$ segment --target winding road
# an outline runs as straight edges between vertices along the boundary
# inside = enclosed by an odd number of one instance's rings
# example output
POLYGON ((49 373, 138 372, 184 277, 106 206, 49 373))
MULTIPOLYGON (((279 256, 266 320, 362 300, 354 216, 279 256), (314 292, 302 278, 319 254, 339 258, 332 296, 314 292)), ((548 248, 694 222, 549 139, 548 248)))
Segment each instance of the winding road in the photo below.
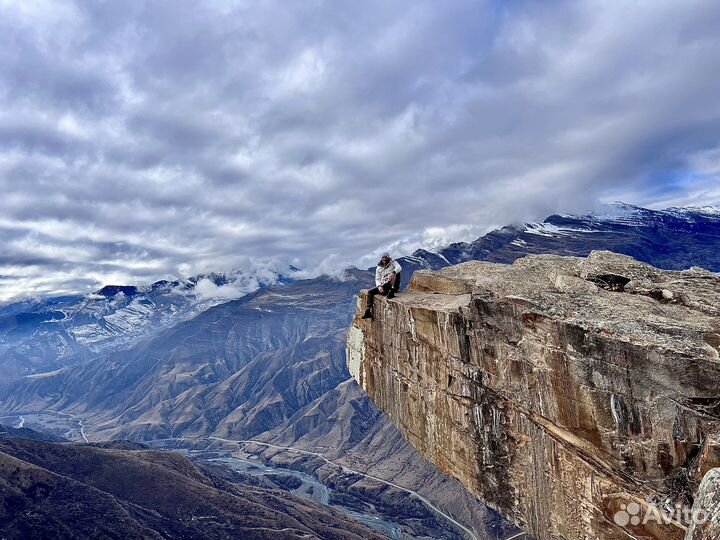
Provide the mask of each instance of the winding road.
POLYGON ((452 517, 441 510, 426 498, 414 491, 394 483, 375 476, 367 474, 332 461, 319 453, 299 449, 291 447, 276 445, 251 439, 247 440, 232 440, 211 436, 206 439, 236 444, 248 444, 252 443, 280 450, 298 453, 317 457, 330 464, 350 473, 362 476, 396 488, 410 494, 418 499, 436 513, 442 516, 463 531, 473 540, 478 540, 475 533, 452 517))
MULTIPOLYGON (((277 445, 253 439, 239 440, 232 440, 214 436, 207 437, 194 437, 159 439, 159 440, 213 440, 237 445, 254 444, 283 451, 296 453, 316 457, 331 465, 337 467, 346 472, 368 478, 403 491, 419 500, 434 512, 443 517, 461 530, 472 540, 478 540, 477 536, 473 531, 439 508, 426 498, 415 491, 395 483, 340 464, 329 459, 320 453, 287 446, 277 445)), ((67 417, 78 423, 80 434, 84 442, 89 442, 85 432, 85 426, 80 418, 72 414, 49 410, 37 412, 54 414, 67 417)), ((505 540, 514 540, 524 537, 526 533, 522 532, 509 537, 505 540)), ((23 427, 25 422, 24 418, 20 415, 18 428, 23 427)))
POLYGON ((62 416, 68 417, 74 421, 78 422, 79 430, 81 436, 84 442, 89 442, 85 432, 85 427, 81 419, 74 415, 57 411, 48 410, 44 410, 39 413, 50 413, 62 416))

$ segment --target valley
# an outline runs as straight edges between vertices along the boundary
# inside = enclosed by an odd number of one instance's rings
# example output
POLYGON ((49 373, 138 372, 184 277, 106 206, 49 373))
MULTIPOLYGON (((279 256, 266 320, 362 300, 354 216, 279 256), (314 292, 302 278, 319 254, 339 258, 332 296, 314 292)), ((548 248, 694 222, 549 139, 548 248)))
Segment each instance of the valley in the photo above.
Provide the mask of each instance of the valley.
POLYGON ((36 431, 53 435, 74 442, 89 442, 85 431, 85 427, 81 419, 67 413, 46 410, 44 411, 32 411, 11 413, 4 415, 0 414, 0 425, 8 425, 17 429, 26 428, 32 429, 36 431))
MULTIPOLYGON (((167 325, 153 323, 162 319, 161 312, 137 326, 112 325, 119 337, 84 355, 56 357, 58 340, 48 338, 48 329, 61 329, 69 318, 57 316, 55 322, 25 314, 27 308, 45 313, 52 300, 42 306, 14 305, 0 309, 0 340, 13 340, 32 351, 32 372, 24 375, 17 362, 21 348, 12 349, 12 362, 5 364, 15 375, 0 378, 0 423, 40 430, 77 442, 127 440, 160 448, 199 452, 204 456, 256 461, 273 472, 255 474, 255 481, 271 481, 276 468, 308 475, 333 493, 330 502, 383 522, 387 534, 399 525, 403 535, 444 534, 449 538, 505 539, 519 533, 515 527, 478 502, 477 498, 420 456, 351 378, 345 365, 345 337, 357 304, 356 293, 372 283, 371 272, 349 268, 341 278, 326 276, 267 285, 239 299, 221 302, 167 325)), ((470 260, 509 262, 529 253, 560 253, 579 256, 599 247, 631 252, 639 259, 673 268, 693 263, 718 271, 720 263, 711 247, 720 241, 720 217, 705 212, 652 210, 620 208, 604 216, 550 216, 545 223, 505 227, 470 243, 453 244, 435 253, 421 250, 400 259, 406 283, 417 269, 437 269, 470 260)), ((96 298, 98 314, 106 314, 127 302, 129 290, 104 289, 105 299, 96 298)), ((157 309, 166 294, 159 286, 152 301, 157 309)), ((242 462, 234 462, 237 468, 247 469, 242 462)))
MULTIPOLYGON (((285 489, 287 482, 276 482, 278 476, 296 478, 301 484, 288 490, 296 495, 342 511, 350 518, 368 526, 391 538, 420 539, 431 537, 451 540, 478 539, 476 533, 442 510, 421 494, 409 488, 330 460, 322 453, 264 442, 259 440, 233 440, 210 436, 147 440, 149 446, 156 449, 181 453, 200 465, 215 464, 230 468, 246 481, 246 477, 271 479, 269 485, 285 489), (386 486, 396 493, 393 497, 403 494, 420 504, 407 505, 401 500, 394 504, 388 504, 385 495, 369 496, 372 490, 366 491, 356 486, 362 479, 376 486, 386 486), (273 458, 268 459, 262 454, 264 449, 274 451, 273 458), (323 481, 314 476, 320 468, 323 481), (298 456, 306 459, 296 460, 298 456)), ((23 427, 76 442, 89 442, 82 419, 69 414, 46 410, 0 415, 0 422, 18 429, 23 427)))
MULTIPOLYGON (((150 445, 154 447, 185 452, 197 459, 220 462, 230 466, 235 470, 254 476, 263 475, 289 474, 302 480, 302 485, 292 491, 306 496, 310 485, 309 497, 323 504, 330 504, 331 490, 328 486, 309 474, 288 468, 284 461, 280 461, 282 467, 270 465, 259 460, 256 448, 263 447, 276 451, 275 455, 292 454, 318 459, 335 470, 332 474, 343 476, 355 476, 396 489, 417 500, 437 515, 448 522, 438 529, 436 538, 467 538, 473 540, 478 540, 477 535, 470 529, 437 507, 429 500, 413 490, 375 476, 364 473, 330 460, 322 453, 271 444, 255 440, 242 440, 238 441, 213 437, 204 438, 155 440, 150 445), (230 455, 216 456, 219 451, 230 455), (457 529, 456 533, 451 532, 453 527, 457 529), (205 445, 206 450, 198 450, 205 445)), ((383 520, 377 515, 360 514, 345 508, 351 516, 375 528, 379 525, 381 531, 393 538, 417 538, 411 529, 401 532, 401 526, 383 520)), ((299 465, 307 470, 314 470, 312 460, 299 465)), ((323 471, 323 477, 328 478, 328 471, 323 471)), ((402 514, 394 518, 408 518, 402 514)), ((363 504, 358 500, 355 504, 363 504)), ((346 497, 343 502, 349 502, 346 497)))

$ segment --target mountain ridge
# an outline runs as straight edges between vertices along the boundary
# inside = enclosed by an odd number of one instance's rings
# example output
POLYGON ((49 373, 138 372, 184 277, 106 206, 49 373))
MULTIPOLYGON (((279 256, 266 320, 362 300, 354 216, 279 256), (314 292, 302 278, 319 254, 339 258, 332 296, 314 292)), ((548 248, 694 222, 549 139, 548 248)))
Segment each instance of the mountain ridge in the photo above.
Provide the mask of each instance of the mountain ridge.
MULTIPOLYGON (((63 412, 76 423, 81 418, 89 439, 128 438, 139 441, 177 437, 249 438, 326 453, 331 457, 388 480, 397 477, 475 528, 477 533, 494 539, 501 529, 495 516, 479 508, 472 497, 424 462, 353 382, 348 384, 343 338, 356 307, 356 292, 373 284, 372 272, 350 268, 343 281, 325 276, 264 287, 239 299, 215 305, 192 318, 159 331, 125 349, 105 351, 87 361, 51 372, 0 382, 0 410, 10 415, 45 410, 63 412)), ((412 256, 400 257, 406 284, 416 269, 437 269, 473 258, 509 263, 525 254, 556 252, 566 255, 582 255, 597 247, 638 252, 653 264, 679 266, 705 261, 710 270, 719 268, 720 225, 713 214, 707 219, 696 213, 682 219, 648 210, 644 226, 602 222, 597 233, 597 218, 550 216, 541 234, 514 225, 498 229, 471 243, 454 244, 436 253, 418 249, 412 256), (697 218, 705 231, 697 237, 697 218)), ((295 462, 278 451, 257 448, 258 456, 284 464, 295 462)), ((81 440, 79 425, 69 430, 76 440, 81 440)), ((34 417, 27 416, 30 428, 34 417)))
POLYGON ((288 538, 379 539, 385 537, 336 511, 285 492, 229 482, 176 453, 145 449, 105 448, 89 445, 58 443, 16 438, 0 438, 0 501, 7 512, 0 512, 0 528, 4 538, 170 538, 226 538, 239 535, 247 539, 288 538))

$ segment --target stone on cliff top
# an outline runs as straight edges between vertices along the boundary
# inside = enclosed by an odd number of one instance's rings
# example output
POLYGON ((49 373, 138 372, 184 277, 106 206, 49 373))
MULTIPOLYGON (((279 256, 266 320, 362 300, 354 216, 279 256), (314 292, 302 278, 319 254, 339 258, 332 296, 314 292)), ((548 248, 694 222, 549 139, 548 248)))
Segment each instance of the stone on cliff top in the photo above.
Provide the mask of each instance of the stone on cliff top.
POLYGON ((422 454, 493 507, 538 538, 597 539, 634 538, 683 539, 688 525, 681 518, 637 524, 626 511, 629 506, 645 516, 653 503, 690 507, 701 475, 717 464, 720 406, 720 277, 697 269, 680 272, 662 271, 628 257, 608 252, 593 252, 587 259, 547 255, 526 257, 508 265, 472 261, 435 272, 417 271, 407 291, 392 300, 376 299, 375 321, 355 319, 348 336, 348 364, 353 376, 422 454))

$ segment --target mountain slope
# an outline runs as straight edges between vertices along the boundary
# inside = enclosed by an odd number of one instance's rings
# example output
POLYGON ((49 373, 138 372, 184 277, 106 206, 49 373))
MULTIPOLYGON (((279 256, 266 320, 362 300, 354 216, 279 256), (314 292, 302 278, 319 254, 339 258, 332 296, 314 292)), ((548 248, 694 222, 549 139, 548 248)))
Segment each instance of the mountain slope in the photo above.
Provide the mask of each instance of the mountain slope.
POLYGON ((52 538, 56 539, 85 538, 152 539, 171 538, 242 538, 246 539, 293 538, 361 539, 383 537, 330 509, 286 493, 227 482, 205 470, 200 470, 188 459, 176 453, 143 450, 133 451, 43 442, 26 439, 0 438, 0 528, 3 538, 52 538))
POLYGON ((439 253, 454 264, 471 260, 482 260, 507 263, 529 254, 549 254, 587 256, 592 250, 607 250, 628 255, 659 268, 677 270, 699 265, 712 271, 720 271, 720 211, 713 208, 699 208, 651 210, 620 203, 607 206, 604 212, 580 216, 566 215, 553 215, 541 223, 530 223, 521 227, 509 226, 492 232, 471 243, 453 244, 439 253))
POLYGON ((356 272, 343 281, 321 278, 263 289, 242 299, 217 306, 129 350, 112 353, 87 364, 70 367, 44 376, 33 376, 0 384, 3 409, 35 411, 49 409, 81 414, 97 438, 110 437, 158 438, 181 435, 210 434, 252 436, 276 427, 300 409, 348 378, 342 360, 344 328, 349 324, 354 292, 369 283, 368 273, 356 272))
MULTIPOLYGON (((319 429, 298 446, 322 445, 321 432, 329 430, 328 438, 342 441, 332 455, 352 466, 415 489, 476 528, 484 538, 494 538, 495 520, 458 483, 451 481, 417 455, 348 379, 344 357, 344 335, 354 309, 354 292, 370 284, 370 273, 357 271, 343 281, 320 278, 281 287, 268 287, 240 300, 217 306, 125 353, 111 355, 43 377, 30 377, 0 385, 5 407, 18 411, 61 410, 83 418, 90 439, 129 438, 136 440, 217 436, 236 440, 259 437, 271 440, 275 431, 291 430, 301 437, 309 427, 303 423, 315 406, 325 411, 315 417, 319 429), (390 453, 394 456, 393 464, 372 466, 390 453), (351 451, 360 443, 361 451, 351 451)), ((360 477, 349 488, 362 483, 360 477)))
MULTIPOLYGON (((0 308, 0 378, 12 378, 46 372, 67 366, 82 363, 101 354, 129 347, 152 337, 162 330, 192 318, 210 307, 227 301, 226 294, 239 295, 274 282, 289 283, 293 279, 283 275, 268 274, 260 278, 236 272, 227 275, 220 273, 196 276, 184 281, 158 281, 147 287, 109 285, 88 296, 69 296, 16 303, 0 308)), ((287 274, 292 274, 296 269, 290 269, 287 274)))
MULTIPOLYGON (((52 372, 0 383, 0 410, 15 413, 48 409, 82 417, 90 439, 129 438, 140 441, 176 437, 220 437, 234 440, 251 438, 282 445, 310 449, 387 480, 394 479, 424 494, 490 538, 497 532, 497 522, 468 495, 418 456, 354 383, 347 383, 343 339, 355 308, 355 293, 373 282, 370 272, 350 271, 343 282, 323 277, 261 289, 241 299, 214 306, 189 320, 164 329, 124 350, 101 353, 88 362, 52 372)), ((421 250, 400 259, 406 284, 415 268, 439 268, 472 258, 508 262, 527 254, 555 252, 567 255, 584 255, 593 249, 613 249, 666 268, 700 265, 716 271, 720 269, 720 216, 708 210, 678 210, 656 211, 618 205, 604 215, 550 216, 544 223, 499 229, 471 243, 452 245, 436 254, 421 250)), ((267 458, 282 459, 277 453, 265 452, 267 458)))
MULTIPOLYGON (((486 508, 457 481, 448 477, 435 467, 430 465, 405 439, 353 380, 348 380, 303 409, 281 426, 257 438, 276 445, 321 452, 331 460, 363 472, 413 489, 450 512, 463 523, 472 527, 481 538, 505 538, 511 534, 512 528, 492 511, 486 508)), ((286 456, 269 449, 259 455, 272 462, 285 463, 286 456)))

